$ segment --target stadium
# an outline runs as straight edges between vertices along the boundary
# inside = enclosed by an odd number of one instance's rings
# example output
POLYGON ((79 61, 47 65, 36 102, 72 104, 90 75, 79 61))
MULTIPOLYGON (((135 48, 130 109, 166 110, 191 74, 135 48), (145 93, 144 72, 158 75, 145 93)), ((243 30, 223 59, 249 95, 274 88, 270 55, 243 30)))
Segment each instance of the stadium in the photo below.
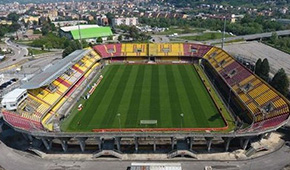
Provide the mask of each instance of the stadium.
POLYGON ((91 48, 78 50, 33 77, 27 82, 4 96, 2 102, 2 112, 5 122, 15 130, 24 134, 30 140, 36 139, 42 142, 43 147, 49 151, 60 149, 66 152, 77 149, 83 152, 94 152, 94 157, 107 156, 121 157, 122 152, 157 152, 161 150, 166 150, 169 158, 183 155, 194 157, 195 150, 202 150, 211 151, 213 146, 215 150, 228 151, 230 147, 247 149, 251 141, 263 138, 286 123, 289 116, 289 101, 282 95, 223 50, 217 47, 190 43, 169 43, 163 44, 133 43, 98 44, 91 48))

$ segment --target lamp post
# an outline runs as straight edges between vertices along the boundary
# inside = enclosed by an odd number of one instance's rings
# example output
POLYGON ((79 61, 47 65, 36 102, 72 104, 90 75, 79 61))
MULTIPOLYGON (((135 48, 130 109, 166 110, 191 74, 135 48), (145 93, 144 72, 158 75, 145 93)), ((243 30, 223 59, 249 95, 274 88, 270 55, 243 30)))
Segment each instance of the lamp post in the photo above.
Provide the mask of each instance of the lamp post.
POLYGON ((180 114, 181 118, 181 129, 183 126, 183 120, 184 114, 182 113, 180 114))
POLYGON ((119 126, 119 130, 121 133, 121 119, 120 118, 121 114, 119 113, 116 115, 118 116, 119 126))
POLYGON ((225 36, 226 22, 226 16, 224 16, 224 24, 222 36, 222 40, 221 49, 225 48, 224 47, 225 36))

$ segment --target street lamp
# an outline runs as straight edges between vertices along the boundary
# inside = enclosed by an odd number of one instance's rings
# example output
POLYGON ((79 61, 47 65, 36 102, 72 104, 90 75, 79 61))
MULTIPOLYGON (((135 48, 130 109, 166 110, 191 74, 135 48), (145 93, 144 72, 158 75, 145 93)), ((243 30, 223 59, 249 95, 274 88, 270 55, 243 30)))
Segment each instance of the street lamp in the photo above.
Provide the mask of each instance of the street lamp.
POLYGON ((119 126, 119 130, 121 133, 121 119, 120 118, 121 114, 119 113, 116 115, 118 116, 119 126))
POLYGON ((183 126, 183 120, 184 114, 182 113, 180 114, 181 118, 181 129, 183 126))

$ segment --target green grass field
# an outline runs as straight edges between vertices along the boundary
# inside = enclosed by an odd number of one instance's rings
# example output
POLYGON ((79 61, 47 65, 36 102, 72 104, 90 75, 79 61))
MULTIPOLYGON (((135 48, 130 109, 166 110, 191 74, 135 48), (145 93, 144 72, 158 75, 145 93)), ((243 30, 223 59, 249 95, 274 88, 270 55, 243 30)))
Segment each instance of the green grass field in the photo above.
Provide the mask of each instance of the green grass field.
POLYGON ((120 119, 121 128, 143 128, 147 127, 166 128, 214 128, 225 127, 226 125, 216 107, 195 69, 192 65, 109 65, 103 71, 103 79, 89 99, 87 100, 82 99, 77 104, 82 103, 84 107, 80 112, 74 107, 69 117, 63 122, 61 127, 63 131, 90 131, 94 129, 119 128, 119 119, 117 114, 121 114, 120 119), (140 125, 140 120, 158 120, 158 125, 140 125), (184 115, 183 119, 180 114, 184 115))

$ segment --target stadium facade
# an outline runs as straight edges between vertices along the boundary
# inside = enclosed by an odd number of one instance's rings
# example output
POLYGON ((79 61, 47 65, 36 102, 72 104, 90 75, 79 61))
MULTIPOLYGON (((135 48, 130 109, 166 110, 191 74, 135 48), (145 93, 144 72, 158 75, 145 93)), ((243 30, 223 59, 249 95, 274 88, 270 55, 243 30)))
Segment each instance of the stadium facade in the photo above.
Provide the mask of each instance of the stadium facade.
POLYGON ((289 115, 289 101, 282 95, 223 50, 216 47, 198 44, 186 43, 151 44, 141 43, 139 44, 104 44, 81 50, 77 50, 56 64, 48 68, 41 73, 35 76, 28 82, 24 84, 18 89, 7 94, 2 101, 2 112, 5 122, 16 130, 24 134, 30 139, 37 139, 42 141, 44 147, 48 150, 54 149, 54 145, 59 145, 64 151, 68 151, 71 146, 79 145, 81 152, 93 147, 96 152, 94 156, 111 155, 120 158, 120 153, 128 148, 133 147, 133 151, 142 151, 143 147, 151 146, 150 150, 156 151, 166 145, 169 149, 168 156, 173 157, 180 155, 186 155, 194 157, 194 145, 203 146, 210 152, 213 144, 224 145, 224 150, 228 151, 232 141, 239 141, 241 149, 246 149, 252 139, 261 138, 276 130, 287 122, 289 115), (201 131, 193 129, 179 128, 172 130, 138 128, 124 129, 102 129, 90 132, 67 132, 61 130, 60 125, 63 119, 70 115, 72 108, 83 95, 93 81, 100 78, 102 69, 107 65, 112 63, 147 64, 154 64, 158 63, 167 64, 198 64, 210 81, 231 114, 234 121, 235 127, 230 131, 221 131, 209 128, 201 131))

